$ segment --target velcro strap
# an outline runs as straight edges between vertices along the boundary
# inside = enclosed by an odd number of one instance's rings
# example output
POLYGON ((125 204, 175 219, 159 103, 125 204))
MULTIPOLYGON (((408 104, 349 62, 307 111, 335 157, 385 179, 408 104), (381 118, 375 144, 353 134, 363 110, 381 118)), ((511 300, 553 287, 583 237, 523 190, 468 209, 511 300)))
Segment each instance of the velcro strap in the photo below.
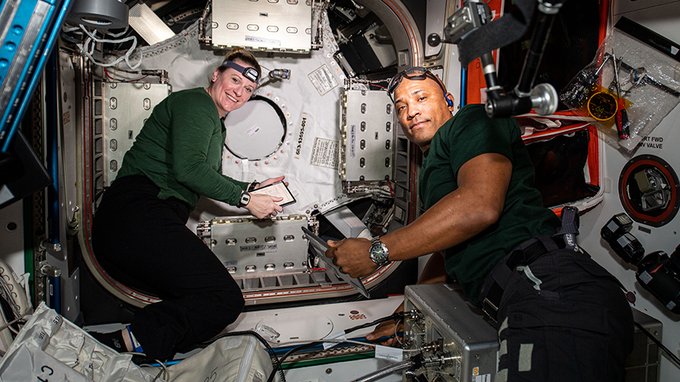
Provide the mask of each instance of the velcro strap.
POLYGON ((505 265, 505 260, 493 268, 483 285, 480 295, 480 303, 482 311, 485 313, 495 327, 497 324, 496 319, 503 293, 513 273, 511 269, 505 265))
POLYGON ((561 226, 560 230, 558 231, 556 235, 560 235, 569 234, 578 235, 579 231, 579 221, 578 208, 567 206, 562 209, 561 226))

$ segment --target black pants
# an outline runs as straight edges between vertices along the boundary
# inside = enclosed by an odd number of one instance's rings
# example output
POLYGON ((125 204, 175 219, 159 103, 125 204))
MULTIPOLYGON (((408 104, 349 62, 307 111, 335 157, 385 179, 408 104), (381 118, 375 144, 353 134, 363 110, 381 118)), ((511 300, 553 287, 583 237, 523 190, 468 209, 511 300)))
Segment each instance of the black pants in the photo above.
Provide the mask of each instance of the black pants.
POLYGON ((132 330, 148 356, 161 359, 169 358, 178 351, 185 350, 214 336, 235 320, 243 309, 244 301, 241 290, 215 255, 186 225, 190 211, 187 204, 176 199, 161 200, 156 198, 159 188, 144 176, 129 176, 116 180, 104 194, 94 219, 93 230, 93 246, 97 260, 112 277, 124 284, 158 296, 163 301, 147 306, 135 313, 132 330))
POLYGON ((497 381, 548 381, 581 382, 624 381, 624 360, 632 349, 633 322, 631 309, 616 279, 584 253, 576 253, 569 249, 558 249, 544 254, 529 264, 527 269, 515 271, 502 296, 498 315, 500 348, 497 381))

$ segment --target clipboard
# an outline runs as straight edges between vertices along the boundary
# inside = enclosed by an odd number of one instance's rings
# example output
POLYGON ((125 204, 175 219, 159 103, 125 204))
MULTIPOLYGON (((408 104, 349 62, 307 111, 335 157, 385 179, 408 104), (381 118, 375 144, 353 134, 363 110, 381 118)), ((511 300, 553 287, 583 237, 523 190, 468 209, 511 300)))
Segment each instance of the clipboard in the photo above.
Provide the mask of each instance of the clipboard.
POLYGON ((351 285, 363 296, 370 299, 370 295, 363 283, 359 278, 355 278, 339 271, 338 267, 330 259, 325 256, 325 252, 329 248, 326 242, 311 231, 306 227, 301 227, 301 228, 310 243, 312 248, 317 256, 326 266, 326 268, 332 269, 339 278, 351 285))
POLYGON ((254 190, 249 192, 251 194, 263 194, 277 197, 281 197, 284 199, 276 203, 282 207, 296 202, 296 200, 286 185, 283 181, 281 181, 254 190))

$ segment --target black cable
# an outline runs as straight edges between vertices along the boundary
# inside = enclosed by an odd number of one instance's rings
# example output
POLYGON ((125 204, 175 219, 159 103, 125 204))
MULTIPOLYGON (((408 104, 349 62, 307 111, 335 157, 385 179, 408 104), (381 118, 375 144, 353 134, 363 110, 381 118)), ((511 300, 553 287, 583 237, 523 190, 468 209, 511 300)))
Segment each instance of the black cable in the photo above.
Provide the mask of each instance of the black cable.
POLYGON ((676 356, 656 338, 646 329, 638 322, 634 322, 635 325, 646 335, 660 348, 664 351, 668 357, 670 357, 671 362, 678 368, 680 368, 680 359, 676 356))
MULTIPOLYGON (((278 368, 281 373, 282 377, 282 381, 285 381, 281 367, 286 358, 292 354, 299 351, 309 347, 324 343, 326 341, 314 341, 300 345, 294 347, 287 352, 281 357, 277 361, 278 365, 276 365, 268 377, 267 382, 272 382, 278 368)), ((347 334, 353 331, 363 328, 372 326, 386 321, 393 320, 397 320, 403 318, 405 312, 397 312, 387 316, 383 317, 375 320, 369 323, 362 324, 348 329, 344 330, 344 333, 347 334)))
MULTIPOLYGON (((279 364, 277 367, 283 376, 283 370, 281 367, 286 358, 292 354, 303 349, 324 343, 324 341, 313 341, 308 343, 302 344, 294 347, 287 352, 281 357, 279 359, 279 364)), ((270 374, 266 382, 273 382, 277 369, 275 368, 270 374)))
MULTIPOLYGON (((287 358, 292 354, 306 348, 314 346, 325 342, 323 341, 315 341, 296 346, 291 349, 278 359, 278 366, 272 371, 267 380, 267 382, 272 382, 275 375, 277 367, 281 367, 286 358, 287 358)), ((403 312, 397 312, 385 317, 379 318, 369 323, 362 324, 348 329, 344 330, 344 333, 347 334, 353 331, 363 328, 372 326, 386 321, 393 320, 397 320, 403 318, 404 314, 403 312)), ((283 374, 283 370, 281 368, 280 372, 283 374)))
POLYGON ((348 334, 359 329, 366 328, 383 322, 392 320, 396 321, 402 319, 404 315, 404 312, 396 312, 389 316, 382 317, 375 320, 371 322, 355 326, 344 330, 344 334, 348 334))

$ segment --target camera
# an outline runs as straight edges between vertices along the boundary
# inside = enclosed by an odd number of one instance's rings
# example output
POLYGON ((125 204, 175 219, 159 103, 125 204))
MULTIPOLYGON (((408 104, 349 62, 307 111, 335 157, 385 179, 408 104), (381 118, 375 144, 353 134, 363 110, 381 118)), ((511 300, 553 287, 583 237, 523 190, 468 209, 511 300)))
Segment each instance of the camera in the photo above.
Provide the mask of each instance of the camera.
POLYGON ((666 308, 674 313, 680 313, 680 246, 678 246, 670 256, 663 251, 657 251, 644 255, 645 250, 638 239, 630 233, 632 226, 632 219, 623 212, 612 217, 601 229, 601 236, 622 260, 636 267, 636 278, 638 282, 662 303, 666 308))

